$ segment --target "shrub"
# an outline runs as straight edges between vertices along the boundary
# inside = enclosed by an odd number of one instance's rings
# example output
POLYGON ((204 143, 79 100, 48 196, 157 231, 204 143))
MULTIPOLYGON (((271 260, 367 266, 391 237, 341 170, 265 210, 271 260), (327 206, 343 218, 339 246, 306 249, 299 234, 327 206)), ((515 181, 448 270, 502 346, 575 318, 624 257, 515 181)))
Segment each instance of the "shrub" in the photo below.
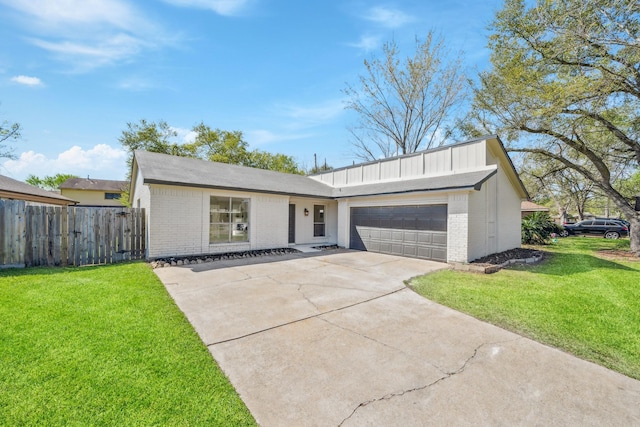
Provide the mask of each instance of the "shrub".
POLYGON ((535 212, 530 215, 522 219, 522 225, 521 229, 522 237, 522 243, 527 244, 547 244, 550 238, 552 233, 560 234, 563 228, 552 221, 547 212, 535 212))

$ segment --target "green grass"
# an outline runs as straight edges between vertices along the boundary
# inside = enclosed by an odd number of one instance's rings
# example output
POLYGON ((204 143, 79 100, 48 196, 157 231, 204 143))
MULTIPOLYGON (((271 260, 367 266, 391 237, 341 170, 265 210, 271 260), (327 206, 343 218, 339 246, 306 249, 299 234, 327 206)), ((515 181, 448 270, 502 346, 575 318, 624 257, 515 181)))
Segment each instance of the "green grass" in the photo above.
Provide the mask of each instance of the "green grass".
POLYGON ((418 293, 430 299, 494 324, 556 347, 640 380, 640 262, 626 262, 605 260, 595 256, 595 251, 602 249, 629 249, 629 240, 609 241, 600 238, 563 238, 555 245, 540 248, 551 252, 551 256, 540 265, 515 267, 489 275, 451 271, 442 271, 415 279, 411 285, 418 293))
POLYGON ((142 262, 117 265, 79 268, 40 268, 0 271, 0 425, 181 425, 255 425, 253 418, 190 325, 148 266, 142 262))

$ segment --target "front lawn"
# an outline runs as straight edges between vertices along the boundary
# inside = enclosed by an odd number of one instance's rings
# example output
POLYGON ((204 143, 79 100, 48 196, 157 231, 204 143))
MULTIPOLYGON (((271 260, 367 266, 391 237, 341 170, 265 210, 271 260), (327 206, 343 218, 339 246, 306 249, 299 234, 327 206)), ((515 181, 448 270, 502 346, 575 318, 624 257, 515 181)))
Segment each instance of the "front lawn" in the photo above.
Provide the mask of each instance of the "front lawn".
POLYGON ((253 418, 190 325, 148 266, 142 262, 107 266, 76 268, 40 268, 0 271, 0 425, 255 425, 253 418))
POLYGON ((598 250, 629 248, 629 240, 608 241, 604 239, 576 237, 561 239, 557 244, 539 248, 552 253, 541 265, 515 267, 490 275, 445 270, 415 279, 411 285, 418 293, 432 300, 544 343, 548 344, 640 380, 640 262, 603 259, 595 255, 598 250))

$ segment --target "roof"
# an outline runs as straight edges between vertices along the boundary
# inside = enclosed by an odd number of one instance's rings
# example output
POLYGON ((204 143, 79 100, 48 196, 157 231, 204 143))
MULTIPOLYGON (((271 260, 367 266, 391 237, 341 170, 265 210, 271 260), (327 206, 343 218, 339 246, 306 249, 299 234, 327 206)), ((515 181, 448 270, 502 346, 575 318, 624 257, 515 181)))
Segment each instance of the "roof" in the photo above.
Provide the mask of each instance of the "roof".
POLYGON ((530 201, 522 201, 521 204, 521 211, 545 211, 545 212, 549 211, 549 208, 534 203, 530 201))
POLYGON ((144 184, 160 184, 258 192, 298 196, 310 196, 322 198, 332 198, 333 187, 302 175, 290 174, 242 166, 214 162, 203 160, 142 151, 135 151, 134 156, 137 167, 141 171, 144 184))
MULTIPOLYGON (((141 174, 144 184, 156 184, 278 194, 293 196, 324 198, 328 199, 350 197, 380 195, 414 192, 458 190, 478 190, 485 181, 497 173, 497 165, 490 165, 480 170, 411 179, 406 179, 340 187, 334 187, 319 180, 304 176, 203 160, 137 150, 134 154, 132 181, 137 179, 136 167, 141 174)), ((523 198, 529 197, 501 142, 497 136, 493 135, 462 142, 454 145, 468 144, 484 140, 491 144, 495 150, 506 158, 505 172, 523 198)), ((432 150, 448 149, 449 145, 432 150)), ((135 181, 130 187, 135 189, 135 181)))
POLYGON ((69 205, 77 203, 73 200, 56 193, 48 191, 8 177, 0 175, 0 198, 23 200, 60 205, 69 205))
POLYGON ((334 191, 334 197, 338 198, 360 196, 382 195, 400 193, 422 191, 467 190, 480 190, 481 185, 489 178, 497 173, 497 167, 492 169, 431 177, 408 180, 392 181, 337 188, 334 191))
POLYGON ((60 185, 60 189, 86 190, 103 191, 108 191, 121 192, 126 187, 127 183, 126 181, 108 180, 85 178, 70 178, 60 185))

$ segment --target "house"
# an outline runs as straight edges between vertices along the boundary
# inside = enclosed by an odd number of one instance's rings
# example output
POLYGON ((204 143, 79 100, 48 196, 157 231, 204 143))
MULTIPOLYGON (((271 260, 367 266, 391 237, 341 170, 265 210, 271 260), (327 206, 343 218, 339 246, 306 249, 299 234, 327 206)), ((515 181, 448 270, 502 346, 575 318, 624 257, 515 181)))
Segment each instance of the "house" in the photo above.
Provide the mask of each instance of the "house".
POLYGON ((88 177, 86 178, 70 178, 60 185, 61 194, 66 197, 72 198, 78 201, 80 206, 102 207, 106 207, 110 206, 119 207, 123 206, 120 199, 127 185, 126 181, 111 180, 93 179, 88 177))
POLYGON ((491 254, 520 246, 521 201, 529 198, 498 136, 487 136, 482 138, 406 155, 326 171, 308 177, 142 151, 134 152, 130 200, 132 206, 146 208, 148 258, 204 254, 286 247, 293 244, 336 244, 344 247, 442 261, 466 262, 491 254))
POLYGON ((544 206, 539 205, 527 200, 521 202, 521 217, 524 218, 530 215, 535 212, 549 212, 550 209, 544 206))
POLYGON ((56 193, 48 191, 8 177, 0 175, 0 199, 24 200, 31 203, 55 205, 73 205, 77 203, 76 201, 56 193))

